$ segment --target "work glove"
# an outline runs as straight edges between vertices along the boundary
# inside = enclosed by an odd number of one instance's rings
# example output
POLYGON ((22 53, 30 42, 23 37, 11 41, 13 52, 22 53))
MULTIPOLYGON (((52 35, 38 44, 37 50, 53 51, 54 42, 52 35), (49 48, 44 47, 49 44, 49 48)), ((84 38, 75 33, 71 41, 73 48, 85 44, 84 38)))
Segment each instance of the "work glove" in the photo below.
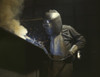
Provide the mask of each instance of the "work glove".
POLYGON ((69 51, 71 55, 74 55, 78 49, 78 46, 77 45, 73 45, 69 51))

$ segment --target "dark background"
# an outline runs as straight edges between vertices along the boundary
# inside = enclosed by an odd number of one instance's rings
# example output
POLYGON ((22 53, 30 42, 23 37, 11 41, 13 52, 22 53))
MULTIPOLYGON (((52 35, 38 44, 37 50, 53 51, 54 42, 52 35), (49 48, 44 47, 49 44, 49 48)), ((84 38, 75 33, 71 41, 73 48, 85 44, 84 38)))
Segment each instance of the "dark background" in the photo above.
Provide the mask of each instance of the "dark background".
MULTIPOLYGON (((84 49, 83 48, 82 58, 79 62, 79 59, 75 64, 75 72, 73 73, 76 73, 75 76, 82 77, 96 77, 99 75, 100 69, 99 70, 100 66, 99 45, 100 45, 99 40, 100 39, 99 32, 99 24, 100 26, 99 19, 99 10, 100 4, 99 6, 99 1, 95 0, 25 0, 24 5, 24 7, 22 15, 20 17, 21 20, 37 18, 41 18, 45 12, 49 10, 50 9, 55 9, 61 14, 62 18, 63 24, 71 25, 72 26, 80 33, 86 38, 87 43, 84 49)), ((44 54, 42 50, 23 40, 18 37, 15 36, 10 33, 0 29, 0 77, 10 77, 14 77, 15 74, 20 76, 17 77, 24 77, 24 75, 26 75, 28 76, 26 77, 30 77, 34 76, 28 75, 29 74, 33 72, 38 68, 42 68, 40 66, 42 61, 47 58, 45 54, 44 54), (2 73, 6 73, 7 75, 7 76, 4 74, 2 73), (11 71, 10 73, 8 72, 11 71), (3 70, 5 71, 2 71, 3 70), (11 73, 11 76, 10 75, 11 73)), ((38 25, 40 22, 42 25, 41 21, 22 21, 22 24, 26 26, 29 25, 38 25)))

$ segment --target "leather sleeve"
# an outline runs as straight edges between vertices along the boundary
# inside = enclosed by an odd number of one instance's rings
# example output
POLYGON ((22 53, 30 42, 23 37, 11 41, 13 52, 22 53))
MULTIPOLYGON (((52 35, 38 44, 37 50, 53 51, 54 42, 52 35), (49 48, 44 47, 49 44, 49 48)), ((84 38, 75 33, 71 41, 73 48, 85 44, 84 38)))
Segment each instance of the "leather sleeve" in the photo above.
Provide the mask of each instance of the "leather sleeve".
MULTIPOLYGON (((82 49, 85 45, 86 41, 84 37, 73 28, 74 27, 68 26, 66 25, 64 29, 67 31, 68 31, 70 38, 71 36, 74 41, 73 45, 74 44, 78 46, 78 49, 82 49)), ((66 36, 68 35, 67 33, 66 36)))

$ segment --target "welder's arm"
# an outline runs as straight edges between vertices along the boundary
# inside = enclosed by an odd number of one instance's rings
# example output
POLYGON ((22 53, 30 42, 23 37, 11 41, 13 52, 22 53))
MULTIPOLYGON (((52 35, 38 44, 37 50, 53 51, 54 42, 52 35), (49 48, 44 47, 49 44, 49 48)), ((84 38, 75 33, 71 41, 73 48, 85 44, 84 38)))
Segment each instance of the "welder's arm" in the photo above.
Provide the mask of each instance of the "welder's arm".
POLYGON ((75 52, 83 48, 86 42, 84 37, 80 34, 73 28, 70 26, 69 30, 75 42, 74 43, 70 50, 69 50, 71 54, 77 53, 75 52))

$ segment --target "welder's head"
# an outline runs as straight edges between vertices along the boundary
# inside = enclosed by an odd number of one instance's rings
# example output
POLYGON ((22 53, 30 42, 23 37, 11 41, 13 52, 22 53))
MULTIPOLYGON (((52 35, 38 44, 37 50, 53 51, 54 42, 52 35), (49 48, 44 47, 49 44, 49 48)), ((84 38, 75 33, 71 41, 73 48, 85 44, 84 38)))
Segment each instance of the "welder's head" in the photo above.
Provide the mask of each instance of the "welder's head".
POLYGON ((60 32, 62 28, 62 22, 60 14, 55 10, 49 10, 49 12, 46 12, 45 15, 44 21, 43 25, 48 35, 49 34, 50 36, 54 35, 58 35, 60 32))

